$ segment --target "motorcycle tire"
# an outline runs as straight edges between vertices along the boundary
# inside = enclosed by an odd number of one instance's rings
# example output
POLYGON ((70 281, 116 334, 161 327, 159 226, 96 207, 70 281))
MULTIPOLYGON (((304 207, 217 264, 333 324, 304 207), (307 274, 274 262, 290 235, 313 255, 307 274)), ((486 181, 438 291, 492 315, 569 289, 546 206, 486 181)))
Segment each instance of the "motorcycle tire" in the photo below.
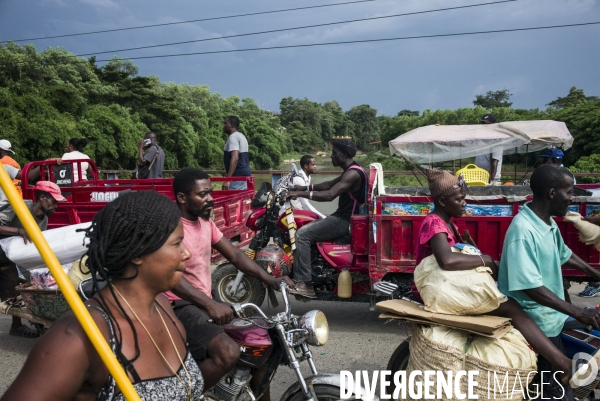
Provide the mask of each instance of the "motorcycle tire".
MULTIPOLYGON (((405 340, 399 345, 393 353, 388 362, 386 370, 391 371, 392 378, 396 371, 405 371, 407 368, 410 354, 409 343, 405 340)), ((392 394, 395 390, 393 379, 387 389, 387 394, 392 394)))
POLYGON ((236 296, 231 296, 227 291, 228 285, 232 284, 236 277, 238 272, 237 268, 231 264, 227 263, 216 267, 212 274, 212 289, 217 292, 222 301, 232 304, 237 303, 252 303, 260 307, 265 299, 266 289, 261 282, 257 279, 248 275, 244 275, 236 294, 236 296))
MULTIPOLYGON (((336 401, 340 399, 340 388, 337 386, 325 384, 315 384, 313 387, 318 401, 336 401)), ((302 391, 297 391, 289 397, 281 401, 304 401, 304 395, 302 391)))

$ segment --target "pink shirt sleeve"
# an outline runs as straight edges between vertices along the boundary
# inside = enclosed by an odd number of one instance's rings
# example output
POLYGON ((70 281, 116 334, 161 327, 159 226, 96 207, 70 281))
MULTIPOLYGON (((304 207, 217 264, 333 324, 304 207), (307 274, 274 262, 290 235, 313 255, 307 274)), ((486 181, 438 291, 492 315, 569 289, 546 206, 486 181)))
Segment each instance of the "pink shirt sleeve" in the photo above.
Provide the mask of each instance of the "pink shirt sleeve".
POLYGON ((441 233, 446 233, 450 239, 452 235, 444 221, 435 215, 429 215, 423 222, 419 234, 419 246, 421 246, 428 243, 434 235, 441 233))
MULTIPOLYGON (((417 265, 426 257, 432 254, 432 251, 429 242, 434 235, 441 233, 446 233, 449 246, 452 246, 459 241, 441 218, 434 214, 429 214, 423 221, 419 232, 416 253, 416 263, 417 265)), ((456 227, 452 221, 452 223, 456 227)))
POLYGON ((208 220, 210 221, 211 229, 211 245, 215 245, 216 243, 220 241, 223 236, 223 234, 216 225, 213 220, 208 220))

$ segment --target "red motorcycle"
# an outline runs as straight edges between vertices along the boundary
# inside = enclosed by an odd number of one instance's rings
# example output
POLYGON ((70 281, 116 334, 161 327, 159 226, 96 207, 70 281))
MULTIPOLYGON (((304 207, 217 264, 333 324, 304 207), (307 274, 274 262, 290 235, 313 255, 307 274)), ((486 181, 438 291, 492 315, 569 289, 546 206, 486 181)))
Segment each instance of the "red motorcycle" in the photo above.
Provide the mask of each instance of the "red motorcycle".
MULTIPOLYGON (((293 277, 293 263, 296 231, 305 225, 321 218, 311 211, 294 209, 290 202, 284 200, 283 194, 290 189, 293 177, 298 174, 294 163, 292 173, 282 178, 272 186, 264 182, 253 199, 246 225, 256 233, 245 253, 269 273, 276 277, 287 275, 293 277)), ((368 255, 355 255, 352 251, 351 238, 348 236, 325 242, 318 242, 311 245, 312 283, 319 300, 341 300, 337 295, 337 278, 344 268, 348 269, 353 279, 352 294, 351 301, 365 302, 369 300, 370 285, 368 267, 368 255)), ((251 302, 260 306, 264 300, 266 291, 261 282, 238 271, 230 262, 218 266, 212 274, 212 287, 217 290, 222 300, 231 303, 251 302)), ((269 298, 273 304, 277 304, 274 294, 270 292, 269 298)), ((367 230, 367 222, 358 227, 367 230)))

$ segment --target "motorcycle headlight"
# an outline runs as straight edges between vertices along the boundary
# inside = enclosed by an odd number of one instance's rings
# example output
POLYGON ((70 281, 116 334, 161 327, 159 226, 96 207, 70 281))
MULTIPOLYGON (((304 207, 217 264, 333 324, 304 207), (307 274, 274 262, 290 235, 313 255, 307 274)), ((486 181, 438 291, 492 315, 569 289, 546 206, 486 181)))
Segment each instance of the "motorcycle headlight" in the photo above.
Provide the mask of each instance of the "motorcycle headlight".
POLYGON ((300 327, 308 331, 307 343, 316 346, 324 345, 328 341, 329 331, 328 323, 324 313, 318 310, 314 310, 306 313, 300 320, 300 327))

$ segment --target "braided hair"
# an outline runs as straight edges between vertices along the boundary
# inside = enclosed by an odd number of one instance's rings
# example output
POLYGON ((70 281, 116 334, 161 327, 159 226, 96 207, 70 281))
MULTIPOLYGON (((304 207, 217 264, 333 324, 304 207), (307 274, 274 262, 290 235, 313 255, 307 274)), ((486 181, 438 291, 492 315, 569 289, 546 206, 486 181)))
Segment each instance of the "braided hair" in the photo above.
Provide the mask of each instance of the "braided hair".
POLYGON ((122 347, 122 332, 108 306, 104 297, 100 291, 99 282, 109 283, 114 279, 134 279, 139 274, 138 270, 133 277, 122 277, 123 273, 132 259, 149 254, 161 248, 168 238, 178 225, 181 217, 179 209, 175 205, 172 200, 165 196, 152 191, 142 191, 122 194, 116 199, 108 204, 95 215, 89 228, 83 230, 89 241, 85 264, 92 276, 94 292, 99 295, 99 302, 114 323, 117 328, 116 355, 124 367, 128 370, 132 370, 132 363, 139 357, 140 352, 137 334, 133 322, 122 306, 111 285, 108 287, 118 307, 130 326, 134 336, 135 356, 131 359, 125 358, 121 351, 122 347))

